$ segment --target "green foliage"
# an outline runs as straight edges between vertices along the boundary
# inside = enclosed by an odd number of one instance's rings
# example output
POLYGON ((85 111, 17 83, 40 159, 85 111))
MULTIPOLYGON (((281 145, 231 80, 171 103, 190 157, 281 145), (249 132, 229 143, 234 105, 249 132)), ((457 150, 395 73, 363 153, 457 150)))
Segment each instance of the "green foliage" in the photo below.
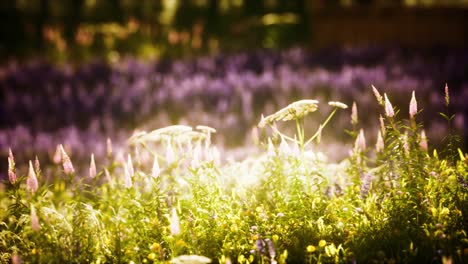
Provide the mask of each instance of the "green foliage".
POLYGON ((437 152, 429 153, 414 115, 408 120, 397 120, 398 110, 387 117, 382 128, 384 146, 374 151, 366 147, 364 132, 357 132, 357 122, 350 133, 357 141, 348 158, 337 164, 329 163, 323 154, 314 152, 309 148, 338 108, 347 108, 335 102, 329 104, 334 107, 330 115, 312 136, 306 139, 303 123, 307 114, 318 109, 318 102, 311 100, 293 104, 262 120, 261 124, 272 128, 272 136, 264 143, 264 152, 237 162, 220 162, 218 149, 210 144, 211 135, 216 130, 206 127, 174 126, 134 135, 129 141, 139 152, 132 153, 136 158, 109 158, 94 178, 63 174, 58 167, 51 182, 47 182, 36 167, 40 188, 35 192, 26 191, 26 177, 21 177, 13 184, 5 182, 5 191, 0 193, 0 262, 7 263, 19 257, 26 263, 167 263, 208 263, 204 255, 216 263, 347 263, 354 261, 369 263, 421 263, 451 261, 458 263, 468 262, 468 168, 466 155, 460 151, 449 159, 440 158, 437 152), (278 121, 296 122, 296 135, 288 136, 278 130, 274 124, 278 121))

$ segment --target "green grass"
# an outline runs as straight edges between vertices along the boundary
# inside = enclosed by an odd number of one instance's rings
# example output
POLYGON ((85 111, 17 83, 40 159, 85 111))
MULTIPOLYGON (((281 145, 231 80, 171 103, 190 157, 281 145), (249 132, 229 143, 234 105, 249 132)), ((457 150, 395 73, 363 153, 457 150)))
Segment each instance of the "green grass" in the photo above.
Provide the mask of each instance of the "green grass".
MULTIPOLYGON (((206 127, 173 126, 133 136, 128 142, 137 150, 124 158, 110 157, 98 166, 97 175, 78 175, 58 166, 47 169, 48 175, 41 173, 39 164, 31 165, 28 175, 16 175, 17 169, 11 155, 10 170, 17 179, 5 184, 0 196, 0 262, 17 264, 19 259, 27 263, 205 263, 207 257, 214 263, 345 263, 356 261, 362 263, 461 263, 468 261, 468 156, 450 145, 444 151, 453 154, 447 158, 439 157, 437 150, 428 150, 414 108, 410 120, 398 119, 399 112, 381 99, 384 120, 380 132, 383 140, 377 150, 365 138, 365 130, 360 130, 355 115, 353 119, 353 130, 348 132, 356 143, 348 158, 338 163, 328 163, 321 153, 312 152, 314 142, 319 141, 323 130, 336 111, 346 111, 343 105, 332 103, 330 115, 316 131, 303 131, 310 112, 319 111, 317 102, 311 100, 296 102, 261 120, 260 126, 268 136, 259 145, 262 154, 246 156, 244 160, 226 162, 210 141, 215 131, 206 127), (289 122, 297 127, 295 135, 287 135, 277 129, 275 122, 289 122), (32 180, 35 173, 39 183, 36 191, 27 182, 32 180)), ((62 162, 67 162, 63 151, 62 162)))

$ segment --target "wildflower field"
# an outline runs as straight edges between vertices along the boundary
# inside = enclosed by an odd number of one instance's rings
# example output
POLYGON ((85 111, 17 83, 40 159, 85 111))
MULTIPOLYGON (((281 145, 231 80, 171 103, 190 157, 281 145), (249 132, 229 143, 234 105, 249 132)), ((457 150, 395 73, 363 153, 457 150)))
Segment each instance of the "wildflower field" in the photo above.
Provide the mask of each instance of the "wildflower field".
MULTIPOLYGON (((164 88, 151 90, 154 96, 148 100, 144 69, 133 67, 134 73, 145 77, 123 96, 114 91, 130 81, 112 73, 111 90, 101 83, 85 78, 83 82, 67 88, 67 73, 44 84, 46 93, 35 98, 51 97, 50 109, 73 101, 72 110, 64 110, 59 117, 72 122, 66 132, 44 131, 44 124, 37 122, 30 129, 0 130, 0 146, 5 146, 7 168, 0 192, 0 263, 420 263, 468 263, 468 158, 457 134, 457 112, 464 99, 452 95, 447 84, 440 92, 442 96, 440 112, 431 118, 445 121, 443 141, 437 148, 433 146, 423 121, 428 119, 421 107, 423 99, 432 98, 420 85, 416 91, 384 89, 378 84, 380 75, 365 68, 353 69, 372 79, 363 91, 345 90, 339 94, 339 84, 327 91, 299 87, 325 82, 332 73, 325 71, 307 71, 298 60, 277 58, 282 66, 258 75, 231 69, 221 79, 216 73, 215 60, 208 59, 201 63, 215 72, 210 75, 193 75, 186 81, 180 76, 187 72, 187 65, 174 66, 168 79, 149 79, 164 88), (330 158, 324 143, 343 139, 340 158, 330 158), (162 123, 179 123, 161 127, 150 127, 157 122, 148 117, 165 108, 175 115, 167 115, 162 123), (202 113, 202 109, 216 112, 214 119, 199 117, 186 122, 182 116, 202 113), (230 139, 245 142, 239 154, 225 147, 230 139), (279 74, 285 78, 270 98, 264 98, 279 74), (75 112, 97 112, 97 116, 82 121, 75 112), (55 84, 64 85, 60 95, 53 97, 55 84), (227 89, 225 83, 242 83, 238 88, 227 89), (79 86, 92 83, 96 89, 87 91, 79 86), (140 115, 128 121, 132 109, 137 109, 140 115), (127 120, 124 125, 114 120, 115 115, 127 120), (54 139, 65 132, 63 144, 54 139), (23 138, 13 140, 15 133, 22 134, 23 138), (88 136, 91 140, 85 144, 80 139, 88 136), (365 100, 376 107, 362 106, 365 100), (101 104, 107 111, 95 111, 101 104), (223 124, 222 128, 213 127, 213 123, 223 124), (146 104, 157 103, 158 109, 146 104), (239 140, 235 132, 243 133, 239 140)), ((10 101, 1 109, 6 113, 14 112, 16 102, 35 100, 6 94, 10 101)), ((36 111, 40 121, 47 121, 48 108, 36 111)), ((4 81, 5 88, 27 82, 19 77, 15 85, 4 81)), ((35 109, 32 105, 17 116, 27 115, 35 109)), ((391 87, 389 77, 382 77, 381 82, 391 87)), ((234 65, 244 57, 234 57, 229 60, 234 65)), ((47 127, 54 127, 54 120, 50 120, 47 127)))

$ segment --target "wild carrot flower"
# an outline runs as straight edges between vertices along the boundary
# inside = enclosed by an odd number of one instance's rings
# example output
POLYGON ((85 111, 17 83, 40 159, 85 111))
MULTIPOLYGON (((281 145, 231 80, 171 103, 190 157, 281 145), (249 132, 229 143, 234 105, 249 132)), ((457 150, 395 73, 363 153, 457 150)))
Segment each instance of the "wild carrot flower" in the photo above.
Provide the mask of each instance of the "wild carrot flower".
POLYGON ((73 174, 75 171, 72 163, 62 144, 60 144, 61 155, 61 159, 64 171, 67 174, 73 174))
POLYGON ((30 221, 31 219, 31 227, 33 231, 38 231, 40 228, 39 220, 34 206, 31 203, 30 221))
POLYGON ((158 162, 158 158, 157 155, 155 155, 153 163, 152 170, 151 174, 153 178, 157 178, 160 174, 161 170, 160 172, 160 167, 158 162))
POLYGON ((33 167, 32 161, 29 161, 29 169, 28 176, 26 184, 27 184, 27 190, 32 193, 34 193, 37 191, 38 187, 38 182, 36 174, 33 167))
POLYGON ((375 96, 378 102, 378 104, 383 106, 384 104, 384 103, 383 99, 381 95, 377 89, 374 85, 372 85, 372 89, 375 96))
POLYGON ((394 111, 393 107, 386 94, 384 94, 385 100, 385 108, 386 116, 389 117, 393 117, 394 115, 394 111))
POLYGON ((89 171, 89 177, 91 178, 95 178, 97 174, 96 164, 95 163, 94 155, 92 152, 91 157, 89 171))
POLYGON ((428 149, 428 143, 426 135, 425 130, 423 130, 421 131, 420 140, 419 144, 422 150, 427 151, 428 149))
POLYGON ((351 112, 351 121, 352 125, 357 125, 358 123, 358 114, 356 102, 353 102, 351 112))
POLYGON ((17 181, 16 169, 15 166, 14 157, 12 153, 11 149, 9 149, 8 164, 8 172, 9 180, 11 184, 15 184, 17 181))
POLYGON ((366 141, 363 128, 362 130, 361 128, 355 142, 355 149, 360 151, 364 151, 366 148, 366 141))
POLYGON ((418 110, 417 111, 418 106, 417 108, 417 102, 415 96, 415 91, 412 92, 412 97, 410 102, 409 111, 410 118, 413 119, 415 115, 416 115, 418 110))
POLYGON ((329 105, 334 107, 343 109, 347 109, 348 107, 347 105, 341 102, 335 101, 332 101, 328 102, 329 105))
POLYGON ((175 236, 180 234, 181 230, 180 229, 180 225, 179 218, 177 214, 176 208, 172 208, 171 216, 170 221, 170 229, 171 235, 175 236))
POLYGON ((377 137, 376 148, 377 152, 380 152, 384 150, 384 143, 382 135, 382 132, 380 131, 378 131, 377 137))

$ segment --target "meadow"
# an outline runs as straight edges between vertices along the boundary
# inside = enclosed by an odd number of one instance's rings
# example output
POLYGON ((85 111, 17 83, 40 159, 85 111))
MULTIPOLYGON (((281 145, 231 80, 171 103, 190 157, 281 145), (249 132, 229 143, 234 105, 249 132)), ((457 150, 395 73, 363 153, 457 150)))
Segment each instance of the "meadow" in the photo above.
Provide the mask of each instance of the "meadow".
POLYGON ((5 263, 460 263, 468 262, 468 156, 460 145, 463 126, 463 89, 452 92, 450 83, 437 90, 432 89, 433 83, 423 77, 400 72, 411 67, 406 64, 391 64, 397 55, 388 56, 378 66, 342 66, 339 70, 315 68, 305 61, 310 58, 301 49, 293 49, 277 56, 248 54, 214 58, 202 58, 194 63, 174 63, 164 71, 163 63, 150 66, 133 61, 110 68, 91 63, 81 70, 61 70, 39 63, 23 69, 12 68, 2 82, 5 100, 0 141, 7 162, 0 193, 0 262, 5 263), (31 71, 47 81, 36 83, 40 88, 25 90, 32 87, 31 71), (428 116, 422 109, 428 101, 432 103, 428 116), (32 116, 35 121, 25 126, 26 116, 32 116), (333 141, 338 147, 340 155, 334 155, 333 141), (228 147, 242 145, 239 151, 228 147))

